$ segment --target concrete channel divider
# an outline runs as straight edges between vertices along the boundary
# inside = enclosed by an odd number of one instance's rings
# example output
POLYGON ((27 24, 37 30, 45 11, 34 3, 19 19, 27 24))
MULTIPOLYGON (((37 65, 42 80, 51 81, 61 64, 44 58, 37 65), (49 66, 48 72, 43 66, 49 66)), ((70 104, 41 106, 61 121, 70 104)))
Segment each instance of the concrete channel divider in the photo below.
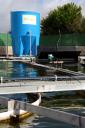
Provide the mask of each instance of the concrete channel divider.
POLYGON ((38 63, 34 62, 22 61, 21 60, 22 63, 35 67, 45 69, 53 70, 54 71, 58 71, 69 74, 69 75, 73 75, 78 76, 78 75, 85 76, 85 74, 81 72, 77 72, 67 69, 55 67, 49 65, 45 65, 38 63))
POLYGON ((21 82, 26 81, 33 81, 31 80, 36 81, 62 81, 66 80, 64 81, 78 80, 78 81, 81 80, 85 80, 85 76, 83 75, 74 76, 70 76, 64 75, 66 76, 62 75, 64 76, 51 75, 53 76, 44 76, 38 77, 40 76, 36 77, 24 77, 26 78, 22 77, 24 78, 15 77, 11 78, 1 77, 0 80, 1 85, 2 83, 11 82, 16 82, 16 81, 18 82, 23 81, 21 82))
POLYGON ((63 81, 35 81, 31 80, 29 81, 25 81, 21 82, 23 81, 18 82, 14 82, 2 83, 0 85, 0 94, 14 94, 15 92, 15 94, 19 93, 17 94, 22 93, 32 93, 39 92, 37 93, 42 92, 49 92, 66 91, 79 90, 83 90, 81 91, 85 90, 85 80, 79 80, 63 81))
POLYGON ((20 107, 19 102, 18 104, 15 100, 11 99, 13 100, 8 101, 8 111, 13 111, 13 112, 10 116, 15 118, 16 117, 20 114, 20 107))
MULTIPOLYGON (((16 100, 3 97, 0 97, 0 104, 3 105, 8 106, 8 110, 6 111, 1 112, 0 115, 0 122, 9 122, 10 123, 22 121, 24 118, 29 117, 32 115, 33 115, 33 113, 29 111, 24 110, 23 108, 23 111, 20 107, 20 103, 16 101, 18 100, 16 100)), ((31 96, 32 99, 34 97, 35 100, 31 100, 32 103, 29 103, 36 106, 40 106, 39 105, 41 102, 41 94, 39 93, 34 93, 36 94, 31 94, 32 98, 31 96)))
MULTIPOLYGON (((70 113, 64 112, 65 111, 56 110, 40 106, 36 106, 29 103, 24 102, 15 100, 12 100, 11 103, 11 105, 13 105, 15 110, 16 107, 16 113, 14 115, 16 118, 16 114, 19 114, 19 110, 21 109, 29 112, 36 113, 36 114, 44 116, 58 121, 64 122, 70 124, 74 126, 76 126, 80 128, 85 128, 85 117, 83 116, 70 113), (15 104, 17 105, 14 105, 15 104)), ((7 97, 5 101, 5 97, 4 99, 3 97, 1 98, 0 99, 2 99, 2 102, 4 100, 5 102, 6 100, 6 104, 8 100, 7 97)))

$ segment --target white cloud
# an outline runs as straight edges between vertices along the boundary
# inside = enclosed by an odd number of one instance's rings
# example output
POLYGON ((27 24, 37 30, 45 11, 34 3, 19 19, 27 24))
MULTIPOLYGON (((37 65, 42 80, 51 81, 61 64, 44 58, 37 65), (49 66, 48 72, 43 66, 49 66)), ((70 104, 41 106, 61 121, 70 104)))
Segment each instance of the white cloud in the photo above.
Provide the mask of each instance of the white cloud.
POLYGON ((44 3, 44 10, 46 10, 42 13, 46 15, 49 11, 57 7, 57 6, 61 6, 68 3, 74 2, 76 4, 81 6, 82 8, 82 12, 84 16, 85 14, 85 0, 42 0, 47 2, 44 3))
POLYGON ((6 32, 10 30, 10 12, 12 11, 19 10, 36 11, 40 12, 41 16, 42 17, 47 15, 49 11, 57 7, 58 6, 71 2, 74 2, 82 7, 83 10, 82 11, 84 16, 85 12, 85 0, 0 0, 0 5, 3 5, 1 6, 0 7, 0 32, 6 32))
POLYGON ((79 5, 82 7, 82 13, 85 17, 85 0, 78 0, 77 3, 79 5))

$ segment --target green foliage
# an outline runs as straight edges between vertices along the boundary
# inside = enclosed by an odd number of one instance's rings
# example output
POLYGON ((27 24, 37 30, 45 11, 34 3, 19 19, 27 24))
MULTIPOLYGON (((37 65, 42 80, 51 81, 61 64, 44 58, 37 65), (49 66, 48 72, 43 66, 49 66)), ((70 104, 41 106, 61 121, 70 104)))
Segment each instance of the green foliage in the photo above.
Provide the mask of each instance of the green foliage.
POLYGON ((49 13, 47 17, 42 20, 41 23, 42 29, 41 27, 42 34, 48 34, 46 35, 51 34, 58 34, 60 29, 61 33, 70 33, 81 32, 81 26, 82 20, 81 7, 76 5, 73 3, 68 3, 68 4, 61 6, 63 7, 57 7, 59 8, 55 9, 49 13))
POLYGON ((85 32, 85 18, 83 16, 81 27, 81 30, 84 34, 85 32))

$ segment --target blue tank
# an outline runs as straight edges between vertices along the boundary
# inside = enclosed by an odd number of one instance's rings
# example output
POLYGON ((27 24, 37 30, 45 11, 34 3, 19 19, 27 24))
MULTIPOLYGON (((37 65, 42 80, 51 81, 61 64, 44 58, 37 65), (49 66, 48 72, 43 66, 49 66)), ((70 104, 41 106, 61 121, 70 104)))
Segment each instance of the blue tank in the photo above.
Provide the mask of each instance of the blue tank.
POLYGON ((33 56, 37 55, 37 49, 39 45, 40 31, 40 14, 36 12, 24 11, 14 11, 12 12, 11 13, 11 28, 12 40, 12 44, 13 52, 14 56, 31 55, 35 55, 33 56))

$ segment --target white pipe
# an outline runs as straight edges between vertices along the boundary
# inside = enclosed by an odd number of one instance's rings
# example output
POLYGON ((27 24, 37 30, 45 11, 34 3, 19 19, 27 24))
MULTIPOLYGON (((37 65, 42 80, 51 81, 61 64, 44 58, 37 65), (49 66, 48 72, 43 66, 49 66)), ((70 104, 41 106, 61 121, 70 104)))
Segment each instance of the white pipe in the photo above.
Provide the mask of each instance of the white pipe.
POLYGON ((31 30, 30 33, 30 57, 32 53, 31 52, 31 45, 32 41, 31 36, 31 30))

